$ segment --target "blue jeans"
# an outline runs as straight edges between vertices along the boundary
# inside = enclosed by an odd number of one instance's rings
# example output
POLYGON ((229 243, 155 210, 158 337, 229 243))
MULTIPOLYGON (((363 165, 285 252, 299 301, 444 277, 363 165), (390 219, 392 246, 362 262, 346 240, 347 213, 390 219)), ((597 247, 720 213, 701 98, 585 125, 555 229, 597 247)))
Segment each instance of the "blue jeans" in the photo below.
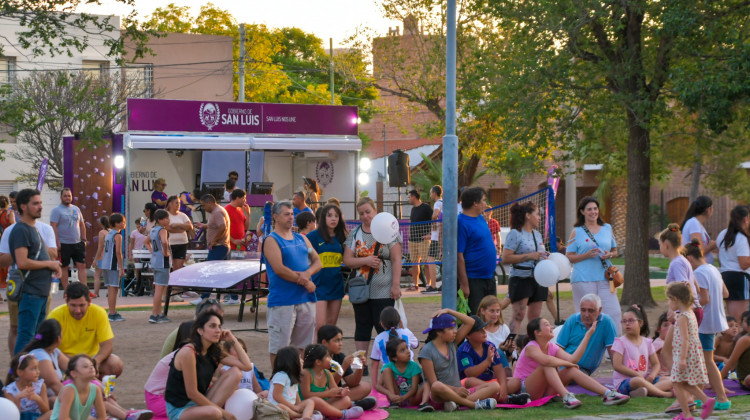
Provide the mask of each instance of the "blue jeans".
MULTIPOLYGON (((222 260, 228 259, 229 255, 229 247, 222 245, 215 245, 208 251, 207 261, 222 260)), ((201 298, 204 299, 210 296, 210 293, 205 292, 201 294, 201 298)), ((239 298, 239 296, 235 294, 231 295, 230 294, 230 298, 235 300, 239 298)))
POLYGON ((38 326, 46 317, 46 311, 47 297, 35 295, 27 293, 23 293, 19 302, 17 336, 14 350, 14 354, 18 353, 31 341, 35 334, 38 326))

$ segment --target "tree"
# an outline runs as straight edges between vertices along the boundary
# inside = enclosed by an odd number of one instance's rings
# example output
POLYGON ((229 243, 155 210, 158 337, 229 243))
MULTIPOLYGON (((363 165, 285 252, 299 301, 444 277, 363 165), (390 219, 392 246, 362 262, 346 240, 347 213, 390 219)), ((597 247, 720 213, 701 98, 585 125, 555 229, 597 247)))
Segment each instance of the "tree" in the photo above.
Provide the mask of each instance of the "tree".
MULTIPOLYGON (((697 81, 695 77, 685 78, 690 63, 710 56, 713 63, 700 69, 704 77, 710 77, 745 50, 747 28, 745 24, 750 4, 744 1, 722 0, 712 2, 629 0, 614 2, 587 0, 565 0, 553 2, 521 2, 506 0, 488 1, 489 12, 498 18, 499 26, 495 30, 503 35, 484 49, 485 62, 495 66, 495 77, 488 81, 487 91, 499 113, 513 112, 528 126, 544 132, 574 155, 586 156, 600 144, 626 158, 627 214, 626 282, 621 303, 654 304, 648 281, 648 250, 649 192, 652 179, 661 169, 653 171, 651 166, 662 167, 666 163, 658 159, 663 139, 652 136, 655 124, 672 112, 668 102, 679 90, 683 80, 697 81), (609 123, 624 128, 621 134, 610 139, 601 135, 583 136, 584 131, 594 134, 609 123), (508 97, 512 92, 530 99, 519 109, 512 109, 508 97)), ((717 95, 702 91, 718 102, 717 95)), ((734 74, 746 73, 735 67, 734 74)))
MULTIPOLYGON (((252 102, 268 102, 322 104, 330 104, 329 55, 323 48, 322 39, 296 28, 269 29, 264 25, 246 23, 245 94, 245 100, 252 102)), ((228 11, 219 8, 211 3, 202 6, 196 19, 190 16, 188 7, 179 7, 171 4, 164 8, 157 8, 142 26, 157 31, 209 34, 230 36, 234 38, 235 74, 238 74, 239 48, 239 24, 228 11)), ((335 55, 334 88, 334 104, 359 106, 361 118, 366 123, 375 111, 372 102, 377 96, 377 91, 372 85, 367 74, 366 61, 359 51, 345 51, 335 55)), ((238 97, 239 87, 238 79, 235 79, 235 98, 238 97)))
MULTIPOLYGON (((442 185, 443 181, 441 160, 433 159, 423 153, 420 153, 424 165, 424 169, 415 172, 411 177, 411 182, 417 191, 423 192, 429 192, 434 185, 442 185)), ((484 170, 475 173, 472 183, 476 181, 488 172, 484 170)), ((464 166, 466 162, 460 162, 458 166, 464 166)))
POLYGON ((29 164, 29 169, 19 173, 21 179, 35 183, 40 162, 45 158, 49 159, 49 168, 46 183, 51 189, 60 189, 62 185, 63 163, 62 142, 63 136, 78 133, 84 141, 84 146, 100 144, 108 140, 110 133, 117 129, 125 115, 126 98, 137 97, 145 95, 145 87, 137 80, 124 80, 118 72, 107 75, 94 75, 85 71, 61 71, 36 72, 19 82, 8 99, 0 102, 0 121, 11 128, 11 135, 15 135, 20 147, 10 156, 29 164))

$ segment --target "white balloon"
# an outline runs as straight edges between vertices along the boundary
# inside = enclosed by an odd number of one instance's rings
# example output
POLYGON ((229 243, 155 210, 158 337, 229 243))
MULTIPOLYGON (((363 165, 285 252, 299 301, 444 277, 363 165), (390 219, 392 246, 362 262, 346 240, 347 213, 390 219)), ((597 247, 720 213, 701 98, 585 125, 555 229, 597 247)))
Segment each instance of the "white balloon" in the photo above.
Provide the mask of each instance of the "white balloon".
POLYGON ((551 253, 548 258, 556 264, 560 272, 558 280, 563 280, 569 277, 571 273, 572 269, 571 263, 568 258, 564 255, 560 253, 551 253))
POLYGON ((534 269, 534 276, 538 284, 544 287, 550 287, 555 285, 558 281, 559 275, 560 277, 560 272, 555 262, 547 259, 539 261, 534 269))
POLYGON ((0 417, 5 420, 20 420, 20 413, 16 405, 11 401, 5 398, 0 398, 0 417))
POLYGON ((227 400, 224 407, 226 411, 234 415, 237 420, 250 420, 254 414, 254 403, 258 398, 254 392, 248 389, 237 389, 227 400))
POLYGON ((382 244, 389 244, 396 240, 399 236, 399 226, 398 221, 392 214, 385 212, 380 212, 372 219, 371 226, 371 232, 376 241, 382 244))

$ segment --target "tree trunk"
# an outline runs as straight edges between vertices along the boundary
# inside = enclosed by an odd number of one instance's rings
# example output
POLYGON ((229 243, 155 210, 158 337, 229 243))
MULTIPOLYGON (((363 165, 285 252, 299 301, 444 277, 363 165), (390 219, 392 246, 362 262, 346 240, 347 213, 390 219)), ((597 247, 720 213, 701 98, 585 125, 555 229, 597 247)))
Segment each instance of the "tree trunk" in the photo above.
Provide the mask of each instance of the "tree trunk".
POLYGON ((511 180, 512 181, 508 183, 508 186, 507 201, 511 201, 520 198, 520 191, 521 183, 519 182, 514 182, 511 180))
POLYGON ((627 205, 628 201, 627 192, 628 179, 616 179, 611 184, 610 199, 611 204, 610 221, 617 246, 619 255, 624 255, 626 247, 627 205))
POLYGON ((467 159, 463 160, 461 155, 460 157, 460 170, 458 176, 458 184, 459 188, 466 186, 472 186, 474 181, 474 177, 477 171, 480 160, 479 156, 477 154, 473 154, 467 159))
POLYGON ((648 122, 645 112, 640 115, 634 115, 628 111, 629 130, 627 173, 627 212, 626 225, 627 247, 625 251, 625 282, 621 301, 622 305, 631 305, 636 303, 650 307, 654 306, 655 302, 651 294, 648 265, 648 229, 650 194, 650 134, 647 128, 648 122))

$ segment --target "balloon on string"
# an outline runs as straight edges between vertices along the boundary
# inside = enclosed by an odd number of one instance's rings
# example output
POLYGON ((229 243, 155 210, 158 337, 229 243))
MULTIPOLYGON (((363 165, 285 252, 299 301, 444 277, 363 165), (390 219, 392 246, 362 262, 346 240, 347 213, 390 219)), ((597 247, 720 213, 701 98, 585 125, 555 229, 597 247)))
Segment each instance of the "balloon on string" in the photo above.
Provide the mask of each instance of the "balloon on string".
POLYGON ((0 417, 6 420, 20 420, 20 413, 16 405, 11 401, 5 398, 0 397, 0 417))
POLYGON ((571 273, 572 269, 571 263, 568 258, 564 255, 560 253, 551 253, 548 258, 556 264, 560 273, 558 280, 560 281, 565 279, 569 277, 571 273))
POLYGON ((560 275, 560 272, 555 262, 547 259, 546 260, 542 260, 537 263, 534 269, 534 277, 538 284, 544 287, 550 287, 556 284, 560 275))
POLYGON ((254 392, 248 389, 237 389, 227 400, 224 407, 226 411, 234 415, 237 420, 249 420, 253 417, 254 411, 254 403, 258 398, 254 392))
POLYGON ((371 232, 376 241, 382 244, 389 244, 395 241, 399 236, 399 227, 398 220, 392 214, 385 212, 380 212, 372 219, 371 226, 371 232))

